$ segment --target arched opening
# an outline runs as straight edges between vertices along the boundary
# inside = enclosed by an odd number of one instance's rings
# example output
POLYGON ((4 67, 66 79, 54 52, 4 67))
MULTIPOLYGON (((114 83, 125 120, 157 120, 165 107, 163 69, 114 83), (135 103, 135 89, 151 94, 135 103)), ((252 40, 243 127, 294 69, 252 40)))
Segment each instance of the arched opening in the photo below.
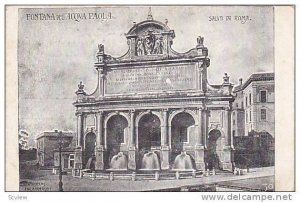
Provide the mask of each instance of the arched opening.
POLYGON ((138 123, 138 134, 139 160, 138 167, 141 169, 160 169, 159 157, 159 153, 156 151, 160 149, 161 141, 161 125, 159 117, 153 114, 147 114, 142 116, 138 123))
POLYGON ((211 169, 210 170, 214 168, 216 169, 220 169, 220 152, 218 152, 222 149, 221 146, 221 133, 219 130, 215 129, 211 131, 210 131, 207 138, 207 150, 206 161, 207 169, 211 169))
POLYGON ((126 144, 127 140, 128 132, 128 122, 126 118, 124 116, 120 115, 115 115, 111 117, 110 117, 107 123, 107 157, 106 161, 108 162, 106 164, 108 169, 110 167, 111 161, 114 156, 118 155, 121 150, 121 146, 126 144))
POLYGON ((90 133, 86 134, 85 139, 85 153, 84 157, 85 165, 86 165, 89 159, 93 157, 94 157, 95 153, 96 138, 96 134, 92 132, 88 132, 90 133))
POLYGON ((184 145, 188 145, 190 142, 194 142, 195 134, 194 136, 195 130, 195 121, 193 117, 193 116, 186 112, 182 112, 177 114, 173 117, 173 118, 171 122, 171 147, 172 149, 171 154, 171 158, 170 159, 172 164, 174 164, 175 159, 177 156, 182 154, 184 145))
POLYGON ((151 147, 159 147, 161 144, 161 132, 160 121, 158 117, 156 115, 152 114, 146 114, 140 119, 138 129, 138 139, 139 149, 142 150, 151 150, 151 147))

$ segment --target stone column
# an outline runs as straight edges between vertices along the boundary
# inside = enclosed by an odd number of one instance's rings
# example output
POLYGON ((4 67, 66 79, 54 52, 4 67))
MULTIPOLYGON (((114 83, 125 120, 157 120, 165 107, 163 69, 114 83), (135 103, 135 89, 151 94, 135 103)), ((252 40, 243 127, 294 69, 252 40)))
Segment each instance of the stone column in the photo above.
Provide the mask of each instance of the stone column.
POLYGON ((204 148, 206 149, 207 147, 207 138, 208 132, 209 116, 209 112, 210 114, 209 110, 205 109, 203 109, 202 112, 202 130, 203 136, 202 134, 204 148))
POLYGON ((202 68, 203 64, 203 61, 198 61, 196 64, 197 68, 197 72, 198 76, 197 81, 197 89, 201 91, 203 91, 202 87, 203 85, 203 66, 202 68))
POLYGON ((227 107, 224 111, 224 125, 225 141, 225 145, 223 151, 223 162, 222 164, 223 170, 227 170, 232 171, 232 146, 231 127, 231 107, 227 107))
POLYGON ((99 74, 99 85, 98 83, 99 87, 99 91, 100 97, 103 97, 104 95, 104 87, 105 89, 104 84, 104 80, 105 78, 103 69, 100 69, 98 70, 99 74))
POLYGON ((136 170, 136 151, 135 138, 134 139, 135 133, 135 112, 136 111, 132 110, 130 112, 130 128, 129 139, 128 156, 128 169, 132 170, 136 170))
POLYGON ((202 108, 199 108, 198 111, 198 128, 196 140, 195 151, 195 159, 196 169, 199 170, 205 170, 204 153, 204 146, 203 142, 205 134, 205 130, 203 130, 205 127, 206 123, 205 118, 203 121, 203 113, 202 108))
POLYGON ((75 151, 75 158, 74 165, 75 169, 81 169, 83 166, 83 160, 82 155, 83 151, 82 147, 83 149, 82 135, 83 137, 83 113, 78 113, 76 114, 77 118, 77 143, 75 151))
POLYGON ((82 113, 78 113, 76 114, 77 118, 77 147, 82 147, 82 142, 83 126, 83 115, 82 113))
POLYGON ((101 111, 96 114, 96 121, 97 121, 96 125, 97 135, 95 152, 96 160, 95 169, 98 170, 103 170, 104 168, 104 155, 103 138, 103 112, 101 111))
POLYGON ((169 154, 168 137, 168 109, 163 109, 162 114, 163 112, 163 121, 161 124, 161 169, 163 169, 164 170, 169 169, 169 154))

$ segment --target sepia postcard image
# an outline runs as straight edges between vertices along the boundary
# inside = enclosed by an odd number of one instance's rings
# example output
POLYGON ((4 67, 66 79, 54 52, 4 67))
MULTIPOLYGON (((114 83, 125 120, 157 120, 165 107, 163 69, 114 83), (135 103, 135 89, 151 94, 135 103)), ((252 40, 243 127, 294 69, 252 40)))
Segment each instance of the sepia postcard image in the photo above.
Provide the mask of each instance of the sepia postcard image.
POLYGON ((279 134, 275 133, 275 105, 277 101, 275 61, 275 6, 201 6, 197 5, 181 6, 145 6, 124 5, 120 6, 28 6, 17 8, 17 57, 17 79, 18 127, 18 136, 13 143, 19 152, 15 159, 18 167, 13 175, 18 176, 16 190, 27 192, 40 191, 178 191, 220 192, 225 191, 276 191, 275 181, 277 140, 279 134))

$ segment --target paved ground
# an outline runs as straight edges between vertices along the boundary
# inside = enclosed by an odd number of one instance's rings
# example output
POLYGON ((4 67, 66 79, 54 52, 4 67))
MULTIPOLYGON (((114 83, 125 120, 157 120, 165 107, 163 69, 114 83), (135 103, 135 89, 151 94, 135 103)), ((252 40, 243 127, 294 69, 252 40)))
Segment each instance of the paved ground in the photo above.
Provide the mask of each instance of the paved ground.
MULTIPOLYGON (((230 173, 220 173, 214 176, 187 179, 173 180, 164 180, 158 181, 152 180, 138 181, 116 180, 117 181, 84 179, 74 178, 69 175, 63 176, 64 191, 140 191, 163 190, 170 190, 186 186, 200 186, 212 184, 219 184, 223 187, 243 187, 249 189, 258 189, 265 190, 267 186, 271 187, 274 182, 274 167, 251 169, 250 172, 240 176, 234 175, 230 173)), ((34 172, 36 177, 31 175, 30 179, 21 179, 20 191, 58 191, 58 176, 51 174, 51 171, 39 170, 34 172)))

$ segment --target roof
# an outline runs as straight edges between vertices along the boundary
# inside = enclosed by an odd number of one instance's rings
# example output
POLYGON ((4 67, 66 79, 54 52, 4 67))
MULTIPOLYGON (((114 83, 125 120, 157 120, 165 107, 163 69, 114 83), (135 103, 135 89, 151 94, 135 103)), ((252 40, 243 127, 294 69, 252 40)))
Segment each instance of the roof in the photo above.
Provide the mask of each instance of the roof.
MULTIPOLYGON (((57 132, 52 131, 50 132, 44 132, 36 136, 36 139, 39 139, 43 137, 57 137, 57 132)), ((74 137, 75 133, 76 132, 63 132, 65 131, 62 132, 64 137, 74 137)))
POLYGON ((145 20, 147 21, 143 21, 135 25, 130 29, 126 35, 128 36, 131 35, 139 34, 138 32, 143 29, 149 27, 156 27, 156 28, 166 32, 172 31, 167 25, 159 21, 153 20, 145 20))
POLYGON ((251 82, 256 81, 269 81, 274 80, 274 73, 255 73, 251 75, 243 84, 239 85, 234 88, 234 92, 240 91, 245 89, 251 82))

